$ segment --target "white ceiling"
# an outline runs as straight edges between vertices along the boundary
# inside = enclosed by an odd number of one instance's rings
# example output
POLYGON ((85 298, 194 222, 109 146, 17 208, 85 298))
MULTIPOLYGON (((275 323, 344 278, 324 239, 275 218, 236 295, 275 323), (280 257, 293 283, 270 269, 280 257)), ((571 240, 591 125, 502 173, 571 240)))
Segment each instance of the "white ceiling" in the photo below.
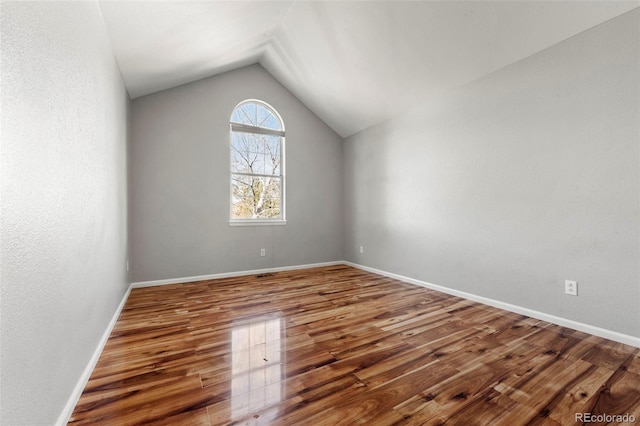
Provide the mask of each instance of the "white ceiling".
POLYGON ((99 2, 127 90, 134 98, 258 62, 340 135, 347 136, 399 114, 405 109, 443 91, 468 83, 639 6, 640 1, 392 1, 106 1, 99 2))

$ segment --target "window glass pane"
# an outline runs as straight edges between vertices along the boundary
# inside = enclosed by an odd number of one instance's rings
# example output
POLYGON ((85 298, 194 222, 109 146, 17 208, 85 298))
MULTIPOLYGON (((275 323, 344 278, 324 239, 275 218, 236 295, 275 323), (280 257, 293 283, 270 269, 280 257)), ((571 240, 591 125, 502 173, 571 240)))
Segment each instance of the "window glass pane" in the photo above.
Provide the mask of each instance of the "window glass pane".
POLYGON ((276 219, 281 217, 281 189, 282 183, 280 177, 262 177, 252 176, 232 175, 232 219, 276 219))
POLYGON ((276 130, 282 130, 282 124, 275 114, 266 106, 256 103, 245 103, 235 109, 232 115, 231 121, 237 123, 269 129, 276 130))
POLYGON ((253 214, 251 207, 254 204, 253 199, 252 182, 253 178, 248 176, 231 175, 232 183, 232 219, 240 219, 251 218, 253 214))
POLYGON ((263 145, 265 154, 265 174, 274 175, 281 175, 281 162, 280 147, 282 138, 278 136, 265 136, 263 145))
POLYGON ((232 133, 231 154, 231 171, 234 172, 247 173, 251 173, 249 165, 251 161, 251 154, 243 140, 240 136, 243 134, 232 133))
POLYGON ((255 126, 257 126, 257 103, 246 103, 239 106, 234 112, 232 116, 232 121, 235 122, 255 126))
POLYGON ((280 121, 276 117, 269 109, 262 105, 259 105, 257 111, 257 122, 259 127, 278 130, 282 129, 280 121))
POLYGON ((232 172, 252 173, 263 173, 264 167, 263 153, 258 142, 257 135, 238 132, 232 132, 231 155, 231 168, 232 172))
POLYGON ((232 132, 231 155, 231 172, 276 175, 281 175, 281 160, 280 153, 281 137, 278 136, 254 134, 238 132, 232 132))

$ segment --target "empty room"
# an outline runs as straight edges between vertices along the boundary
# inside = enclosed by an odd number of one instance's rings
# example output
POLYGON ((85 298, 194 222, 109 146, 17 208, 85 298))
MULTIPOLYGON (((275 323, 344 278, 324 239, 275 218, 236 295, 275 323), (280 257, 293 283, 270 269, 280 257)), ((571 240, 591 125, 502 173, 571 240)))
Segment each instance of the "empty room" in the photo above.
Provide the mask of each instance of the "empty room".
POLYGON ((640 424, 640 2, 636 1, 29 1, 0 1, 0 131, 0 424, 8 426, 71 425, 411 425, 640 424))

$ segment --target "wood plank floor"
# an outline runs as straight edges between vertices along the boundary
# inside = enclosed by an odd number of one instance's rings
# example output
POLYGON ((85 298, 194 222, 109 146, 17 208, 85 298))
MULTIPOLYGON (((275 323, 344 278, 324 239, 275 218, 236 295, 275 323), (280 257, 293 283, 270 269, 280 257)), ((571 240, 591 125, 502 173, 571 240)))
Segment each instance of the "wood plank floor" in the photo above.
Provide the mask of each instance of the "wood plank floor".
POLYGON ((68 424, 115 425, 143 424, 172 425, 269 424, 296 425, 349 425, 353 424, 398 425, 442 424, 467 425, 581 424, 575 413, 610 416, 595 424, 625 424, 616 415, 634 416, 640 425, 640 349, 394 280, 342 265, 321 268, 136 289, 132 292, 68 424))

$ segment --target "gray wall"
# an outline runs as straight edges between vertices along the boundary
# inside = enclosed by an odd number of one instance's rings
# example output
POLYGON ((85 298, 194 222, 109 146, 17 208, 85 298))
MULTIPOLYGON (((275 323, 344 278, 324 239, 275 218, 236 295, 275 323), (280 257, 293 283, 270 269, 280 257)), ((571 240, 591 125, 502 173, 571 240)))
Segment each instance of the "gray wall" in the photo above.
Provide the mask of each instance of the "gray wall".
POLYGON ((127 253, 127 204, 126 159, 128 98, 112 53, 98 6, 92 2, 3 2, 1 8, 2 67, 1 73, 2 137, 0 152, 2 202, 0 223, 1 357, 1 402, 0 425, 50 425, 56 423, 128 286, 125 265, 127 253))
POLYGON ((261 67, 255 65, 136 99, 132 103, 131 190, 131 269, 133 282, 184 277, 331 261, 342 260, 342 148, 341 139, 261 67), (274 107, 282 117, 286 130, 286 194, 287 226, 229 227, 229 121, 232 110, 240 102, 247 99, 260 99, 274 107), (266 257, 260 257, 260 248, 266 248, 266 257))
POLYGON ((634 336, 640 336, 640 152, 640 56, 639 36, 640 10, 636 10, 590 30, 382 124, 347 138, 344 149, 346 256, 349 261, 634 336), (579 281, 579 297, 563 295, 565 278, 579 281))

